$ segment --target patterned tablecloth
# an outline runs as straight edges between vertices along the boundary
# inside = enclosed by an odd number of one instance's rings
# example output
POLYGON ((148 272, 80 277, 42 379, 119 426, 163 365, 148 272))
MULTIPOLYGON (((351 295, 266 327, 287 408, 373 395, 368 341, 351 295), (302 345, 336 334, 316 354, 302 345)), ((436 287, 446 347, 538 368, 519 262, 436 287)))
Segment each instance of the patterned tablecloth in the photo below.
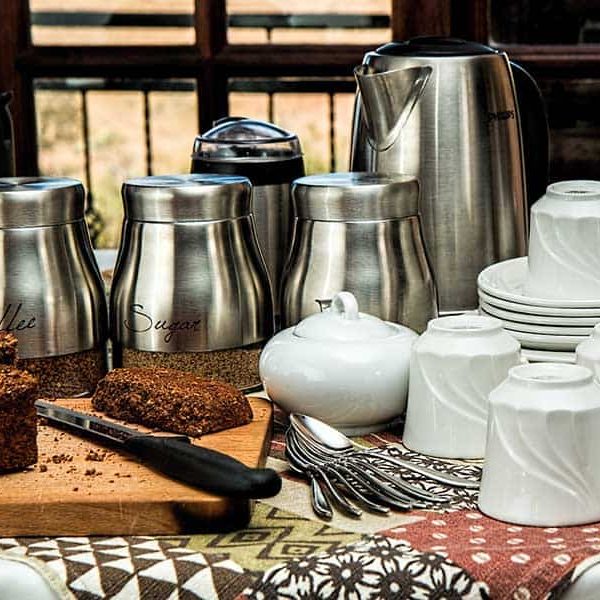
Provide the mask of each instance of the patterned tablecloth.
MULTIPOLYGON (((285 480, 280 495, 257 504, 250 527, 233 533, 167 537, 55 538, 0 538, 0 558, 27 563, 40 573, 59 598, 167 599, 298 598, 447 598, 513 598, 519 600, 559 597, 584 570, 600 562, 600 524, 563 528, 517 527, 485 517, 477 510, 475 493, 462 490, 448 494, 448 505, 443 511, 426 509, 380 516, 364 513, 361 519, 351 519, 337 513, 329 524, 315 518, 311 510, 307 484, 289 472, 283 456, 283 417, 278 413, 268 465, 280 470, 285 480)), ((362 441, 373 446, 393 442, 391 453, 401 453, 434 468, 443 463, 409 452, 400 444, 400 429, 366 437, 362 441)), ((450 469, 467 477, 478 477, 480 464, 455 462, 450 469)), ((414 477, 415 483, 439 492, 444 490, 414 477)))

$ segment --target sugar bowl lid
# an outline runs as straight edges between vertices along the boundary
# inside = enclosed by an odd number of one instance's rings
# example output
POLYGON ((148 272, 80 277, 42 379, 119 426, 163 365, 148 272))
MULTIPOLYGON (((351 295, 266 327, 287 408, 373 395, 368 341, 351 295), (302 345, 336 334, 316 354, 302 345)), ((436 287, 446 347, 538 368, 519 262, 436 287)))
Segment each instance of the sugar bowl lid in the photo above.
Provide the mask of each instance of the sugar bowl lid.
POLYGON ((341 291, 333 297, 331 307, 322 312, 311 315, 302 320, 294 329, 293 334, 296 337, 322 341, 339 341, 343 342, 377 340, 385 339, 398 334, 398 328, 392 324, 370 315, 359 312, 356 298, 351 292, 341 291))
POLYGON ((47 177, 11 177, 0 179, 0 228, 9 228, 51 226, 74 222, 84 217, 85 195, 83 186, 78 180, 69 178, 47 177))

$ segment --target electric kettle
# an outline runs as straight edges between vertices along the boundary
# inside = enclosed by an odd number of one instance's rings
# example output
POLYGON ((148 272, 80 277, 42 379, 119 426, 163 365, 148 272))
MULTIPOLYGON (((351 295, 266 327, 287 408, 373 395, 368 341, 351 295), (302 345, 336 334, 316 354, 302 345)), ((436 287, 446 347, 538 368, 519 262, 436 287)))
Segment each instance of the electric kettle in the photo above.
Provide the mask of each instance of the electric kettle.
POLYGON ((354 69, 358 85, 354 116, 351 156, 351 171, 395 172, 418 177, 421 184, 420 208, 425 241, 437 283, 440 313, 458 312, 477 308, 477 274, 489 264, 525 254, 527 247, 527 207, 543 194, 547 184, 548 156, 548 129, 543 101, 536 84, 529 74, 509 60, 506 54, 481 44, 450 38, 424 37, 402 42, 392 42, 366 54, 362 65, 354 69))

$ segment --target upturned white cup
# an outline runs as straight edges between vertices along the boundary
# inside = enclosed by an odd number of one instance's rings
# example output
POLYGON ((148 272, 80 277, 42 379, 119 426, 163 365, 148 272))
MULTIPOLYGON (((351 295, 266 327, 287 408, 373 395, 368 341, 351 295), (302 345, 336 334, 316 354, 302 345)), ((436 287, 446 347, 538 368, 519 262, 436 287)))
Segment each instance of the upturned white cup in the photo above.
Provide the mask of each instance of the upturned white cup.
POLYGON ((555 183, 548 187, 545 195, 532 206, 528 261, 528 277, 525 290, 529 295, 551 299, 598 300, 600 305, 600 255, 598 251, 600 244, 600 181, 581 180, 555 183))
POLYGON ((594 326, 594 328, 590 336, 576 347, 576 363, 582 366, 589 368, 597 378, 600 378, 600 323, 594 326))
POLYGON ((503 330, 501 322, 495 318, 466 314, 438 318, 429 322, 427 330, 415 343, 411 358, 408 402, 403 442, 409 448, 422 453, 439 457, 475 459, 484 457, 487 424, 488 394, 507 377, 510 368, 520 363, 520 344, 503 330))
POLYGON ((587 368, 577 365, 553 363, 539 363, 514 367, 510 370, 508 379, 490 394, 490 412, 486 452, 479 497, 479 507, 482 512, 494 518, 521 525, 554 527, 582 524, 600 520, 600 472, 598 465, 600 450, 600 383, 587 368))

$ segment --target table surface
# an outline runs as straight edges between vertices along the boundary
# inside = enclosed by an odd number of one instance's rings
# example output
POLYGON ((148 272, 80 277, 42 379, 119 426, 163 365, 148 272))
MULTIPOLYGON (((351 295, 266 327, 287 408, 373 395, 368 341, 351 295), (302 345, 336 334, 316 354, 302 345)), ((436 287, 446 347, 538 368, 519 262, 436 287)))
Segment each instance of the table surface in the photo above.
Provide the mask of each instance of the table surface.
MULTIPOLYGON (((517 527, 485 517, 476 509, 476 494, 464 490, 451 494, 445 511, 421 510, 380 516, 364 513, 361 519, 352 519, 336 513, 331 523, 318 520, 311 511, 307 484, 289 472, 283 454, 284 415, 276 412, 276 425, 268 464, 281 472, 285 481, 279 496, 257 503, 251 524, 243 531, 181 536, 10 538, 0 536, 0 596, 40 600, 59 598, 115 597, 122 598, 167 598, 178 589, 191 598, 234 598, 244 595, 251 598, 304 597, 392 597, 402 594, 424 598, 450 591, 457 598, 550 598, 565 597, 570 600, 596 597, 600 579, 600 524, 563 528, 517 527)), ((400 444, 400 429, 366 437, 362 440, 370 445, 396 444, 390 452, 408 454, 410 458, 438 469, 441 462, 410 452, 400 444)), ((479 463, 451 462, 450 469, 465 476, 478 476, 479 463)))

